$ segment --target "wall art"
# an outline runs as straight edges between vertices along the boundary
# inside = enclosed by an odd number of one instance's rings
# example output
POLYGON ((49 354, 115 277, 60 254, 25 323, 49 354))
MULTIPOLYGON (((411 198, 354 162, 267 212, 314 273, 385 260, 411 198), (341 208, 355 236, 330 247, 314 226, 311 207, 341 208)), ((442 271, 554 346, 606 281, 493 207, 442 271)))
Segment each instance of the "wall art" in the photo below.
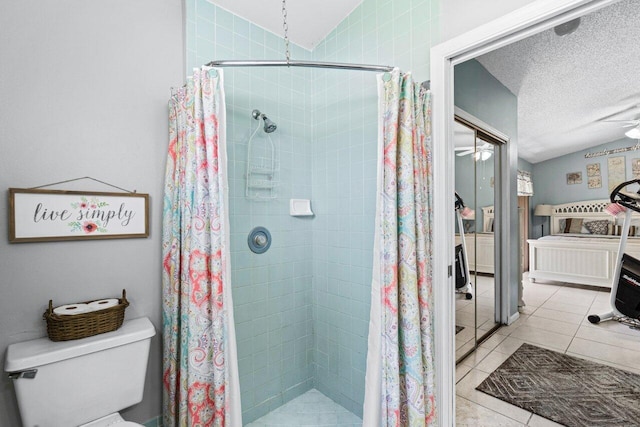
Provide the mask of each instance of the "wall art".
POLYGON ((625 181, 626 174, 625 157, 621 156, 619 157, 611 157, 607 159, 608 163, 608 191, 610 194, 612 190, 621 183, 625 181))
POLYGON ((136 193, 117 193, 9 188, 9 242, 32 242, 126 238, 142 238, 149 236, 149 195, 136 193))
POLYGON ((588 177, 601 176, 601 174, 600 163, 594 163, 592 164, 587 164, 586 167, 587 171, 587 175, 588 177))
POLYGON ((592 177, 588 177, 588 189, 597 189, 602 187, 602 181, 601 176, 594 176, 592 177))
POLYGON ((636 158, 631 160, 632 168, 632 172, 634 180, 635 179, 639 179, 640 177, 640 159, 636 158))
POLYGON ((567 180, 567 184, 570 185, 577 184, 581 184, 582 182, 582 172, 572 172, 566 174, 567 180))

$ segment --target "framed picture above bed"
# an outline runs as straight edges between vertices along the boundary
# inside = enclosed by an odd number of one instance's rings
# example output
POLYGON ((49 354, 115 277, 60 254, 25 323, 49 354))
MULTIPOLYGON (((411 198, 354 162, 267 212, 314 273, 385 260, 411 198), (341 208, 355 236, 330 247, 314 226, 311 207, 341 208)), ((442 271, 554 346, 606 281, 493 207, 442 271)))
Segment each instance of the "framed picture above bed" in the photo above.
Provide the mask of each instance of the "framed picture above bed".
POLYGON ((571 173, 567 173, 566 178, 567 176, 567 184, 570 185, 577 184, 581 184, 582 182, 582 172, 569 172, 571 173))

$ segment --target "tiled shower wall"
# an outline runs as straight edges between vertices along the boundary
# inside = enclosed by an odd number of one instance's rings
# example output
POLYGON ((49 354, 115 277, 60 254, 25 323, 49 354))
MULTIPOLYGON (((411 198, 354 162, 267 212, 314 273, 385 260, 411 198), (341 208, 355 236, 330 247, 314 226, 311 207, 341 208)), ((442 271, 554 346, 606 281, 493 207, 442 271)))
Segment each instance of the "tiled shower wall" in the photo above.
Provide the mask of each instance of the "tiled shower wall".
MULTIPOLYGON (((361 417, 366 365, 375 211, 377 148, 377 90, 375 73, 314 70, 312 127, 314 131, 313 184, 314 204, 320 214, 313 223, 314 284, 313 297, 315 339, 316 387, 326 395, 361 417)), ((427 79, 432 33, 437 34, 438 0, 364 0, 313 52, 313 60, 374 64, 390 64, 412 72, 417 82, 427 79)))
MULTIPOLYGON (((226 98, 229 170, 233 299, 237 339, 243 419, 246 424, 313 387, 313 335, 312 312, 312 222, 304 218, 294 218, 289 215, 289 198, 312 198, 311 150, 312 134, 309 124, 310 70, 296 69, 226 68, 224 72, 226 98), (280 182, 275 189, 276 198, 256 201, 245 198, 248 141, 259 123, 250 116, 253 109, 259 109, 279 126, 270 136, 275 146, 279 169, 276 177, 280 182), (247 244, 248 233, 256 226, 266 227, 272 235, 272 245, 264 255, 251 253, 247 244)), ((188 70, 215 59, 279 58, 283 45, 282 39, 203 0, 187 1, 187 52, 188 70)), ((251 145, 264 153, 269 144, 266 134, 260 128, 251 145)), ((310 53, 292 45, 292 56, 301 59, 310 59, 310 53)))
MULTIPOLYGON (((367 344, 375 203, 377 129, 377 99, 375 73, 309 69, 228 68, 224 69, 227 106, 233 291, 244 423, 250 422, 314 386, 354 413, 362 415, 367 344), (250 117, 254 107, 267 114, 279 127, 271 136, 276 145, 280 163, 278 197, 264 203, 245 199, 246 150, 249 138, 258 123, 250 117), (266 254, 256 255, 247 250, 247 233, 255 226, 267 226, 273 235, 273 245, 266 254), (311 198, 315 218, 295 218, 288 215, 289 198, 311 198)), ((413 72, 417 80, 427 78, 432 33, 437 33, 438 0, 364 0, 312 53, 291 44, 293 59, 394 65, 413 72)), ((186 0, 187 71, 213 59, 262 59, 283 58, 284 40, 204 0, 186 0)), ((264 133, 258 131, 256 143, 265 145, 264 133)))

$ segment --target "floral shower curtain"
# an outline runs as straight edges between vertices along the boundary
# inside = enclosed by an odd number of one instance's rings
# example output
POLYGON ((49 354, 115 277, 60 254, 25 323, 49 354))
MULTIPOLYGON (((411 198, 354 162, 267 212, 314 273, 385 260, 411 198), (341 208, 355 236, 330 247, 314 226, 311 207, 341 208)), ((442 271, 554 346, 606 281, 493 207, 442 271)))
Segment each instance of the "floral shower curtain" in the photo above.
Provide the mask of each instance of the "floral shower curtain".
POLYGON ((165 180, 162 247, 163 265, 163 401, 164 425, 168 427, 219 426, 242 426, 230 277, 228 191, 226 164, 225 105, 222 71, 207 66, 195 70, 185 86, 173 93, 169 103, 169 145, 165 180))
POLYGON ((364 415, 363 425, 387 427, 426 426, 436 425, 434 364, 432 274, 431 145, 431 106, 430 93, 414 83, 411 74, 402 74, 397 70, 378 76, 379 118, 379 140, 378 189, 374 246, 374 262, 364 415))

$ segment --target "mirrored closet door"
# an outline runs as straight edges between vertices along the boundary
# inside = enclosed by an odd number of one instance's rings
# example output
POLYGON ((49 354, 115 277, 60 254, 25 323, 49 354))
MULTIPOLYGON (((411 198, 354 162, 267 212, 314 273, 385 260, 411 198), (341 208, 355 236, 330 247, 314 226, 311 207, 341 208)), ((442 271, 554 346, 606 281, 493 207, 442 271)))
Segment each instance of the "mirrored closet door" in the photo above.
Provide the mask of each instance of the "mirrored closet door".
POLYGON ((455 294, 456 316, 456 358, 458 362, 473 352, 479 343, 498 328, 499 288, 496 286, 499 269, 496 239, 498 228, 496 223, 495 200, 495 186, 500 173, 499 156, 501 142, 463 118, 456 116, 454 124, 454 134, 456 150, 455 165, 456 205, 455 209, 456 223, 455 245, 456 249, 456 284, 455 294))

